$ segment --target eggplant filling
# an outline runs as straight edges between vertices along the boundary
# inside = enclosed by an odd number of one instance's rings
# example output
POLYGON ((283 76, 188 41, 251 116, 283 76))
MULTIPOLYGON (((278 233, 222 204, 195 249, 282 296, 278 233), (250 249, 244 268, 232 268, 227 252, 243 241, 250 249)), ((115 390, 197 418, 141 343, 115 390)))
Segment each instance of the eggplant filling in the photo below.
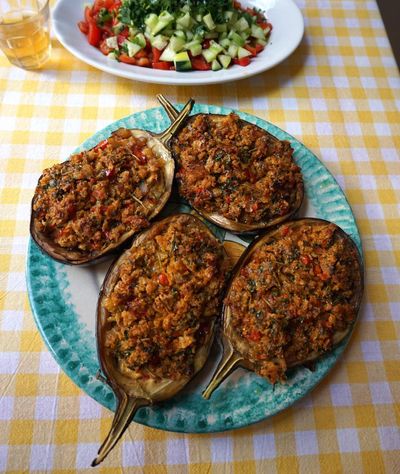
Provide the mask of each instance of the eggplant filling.
POLYGON ((202 344, 219 312, 225 280, 226 265, 222 246, 197 219, 188 215, 181 215, 163 223, 160 231, 155 234, 150 229, 148 238, 137 246, 132 246, 126 259, 121 263, 116 283, 103 302, 103 306, 107 312, 109 327, 106 333, 105 345, 117 358, 121 371, 135 378, 149 378, 178 380, 193 374, 195 354, 202 344))
POLYGON ((128 129, 120 129, 109 138, 90 150, 73 155, 66 161, 45 170, 39 181, 33 201, 34 223, 36 230, 52 240, 56 244, 63 248, 96 254, 111 245, 118 243, 123 235, 132 230, 139 231, 149 225, 148 218, 165 190, 164 175, 164 161, 148 143, 146 137, 134 137, 128 129))
POLYGON ((317 225, 303 225, 298 228, 283 226, 277 239, 266 243, 255 249, 254 253, 233 281, 226 303, 231 308, 231 324, 241 340, 246 343, 249 351, 249 358, 255 365, 255 371, 273 383, 284 380, 287 367, 297 365, 313 359, 318 355, 331 350, 340 335, 347 333, 355 319, 357 312, 356 303, 360 289, 360 270, 357 253, 350 240, 340 233, 335 225, 322 223, 317 225))
POLYGON ((179 182, 180 194, 202 212, 208 214, 215 213, 237 222, 248 224, 255 224, 290 214, 297 207, 298 195, 303 189, 302 175, 292 156, 293 150, 288 142, 275 139, 260 128, 242 121, 237 115, 233 113, 225 117, 202 114, 195 117, 187 126, 182 129, 173 143, 173 151, 178 160, 179 168, 177 175, 179 182))

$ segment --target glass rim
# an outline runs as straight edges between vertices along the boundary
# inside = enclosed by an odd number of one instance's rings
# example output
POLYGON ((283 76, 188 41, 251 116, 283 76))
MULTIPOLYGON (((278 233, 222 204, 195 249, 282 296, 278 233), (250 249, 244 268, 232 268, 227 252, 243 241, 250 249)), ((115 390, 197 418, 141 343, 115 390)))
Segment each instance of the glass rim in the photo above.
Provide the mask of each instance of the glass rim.
MULTIPOLYGON (((0 29, 2 29, 15 28, 18 24, 18 26, 29 23, 30 22, 34 20, 39 16, 47 9, 48 9, 50 0, 45 0, 39 10, 34 13, 35 14, 31 16, 20 21, 13 23, 5 23, 0 22, 0 29)), ((0 10, 0 19, 2 19, 3 15, 0 10)))

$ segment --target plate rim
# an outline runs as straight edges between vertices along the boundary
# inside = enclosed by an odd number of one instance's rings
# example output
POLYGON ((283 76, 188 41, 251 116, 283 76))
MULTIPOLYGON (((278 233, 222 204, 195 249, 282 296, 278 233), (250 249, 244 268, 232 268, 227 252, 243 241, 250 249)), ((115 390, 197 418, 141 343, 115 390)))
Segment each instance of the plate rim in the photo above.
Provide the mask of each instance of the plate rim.
MULTIPOLYGON (((296 396, 281 407, 270 414, 257 419, 245 420, 232 426, 220 426, 210 425, 205 429, 200 429, 180 428, 146 422, 135 417, 134 421, 145 426, 172 432, 189 433, 210 433, 227 431, 242 428, 265 420, 296 404, 324 380, 341 358, 342 354, 351 338, 361 312, 361 306, 355 323, 350 333, 341 344, 328 354, 333 357, 333 361, 320 377, 313 381, 300 396, 296 396)), ((81 382, 75 370, 68 368, 50 341, 49 336, 43 326, 39 312, 36 307, 32 285, 31 264, 31 254, 34 243, 30 237, 28 248, 26 267, 26 280, 30 305, 35 323, 41 336, 60 369, 87 395, 105 407, 110 408, 101 397, 88 388, 88 384, 81 382)), ((284 130, 268 121, 251 114, 225 107, 206 104, 195 104, 199 107, 209 109, 217 108, 224 113, 235 111, 246 120, 252 123, 263 124, 263 128, 276 133, 277 130, 311 155, 313 160, 317 161, 324 171, 334 182, 342 197, 346 203, 356 231, 356 235, 350 235, 359 249, 362 260, 364 260, 362 245, 360 235, 355 216, 345 194, 333 175, 321 160, 308 147, 284 130)), ((79 148, 84 147, 86 143, 98 135, 110 133, 110 127, 118 127, 120 121, 126 121, 145 112, 150 114, 163 111, 162 107, 154 107, 143 111, 139 111, 112 122, 87 139, 79 148)), ((54 266, 57 262, 51 262, 54 266)))
MULTIPOLYGON (((106 64, 103 54, 97 59, 87 55, 70 43, 68 37, 62 32, 63 18, 59 18, 61 15, 60 11, 69 0, 58 0, 52 11, 52 26, 59 42, 74 56, 83 62, 97 69, 115 76, 146 83, 169 85, 191 86, 196 85, 207 85, 231 82, 245 79, 261 73, 271 69, 289 57, 297 49, 303 38, 304 34, 305 24, 303 15, 299 7, 294 0, 272 0, 273 5, 271 9, 275 8, 277 4, 287 5, 295 16, 299 22, 299 29, 293 39, 293 43, 286 54, 277 58, 269 64, 251 65, 234 70, 230 69, 213 72, 207 71, 207 77, 203 76, 202 71, 196 71, 177 73, 174 71, 167 71, 178 75, 174 76, 164 76, 165 71, 160 71, 152 69, 141 68, 153 73, 147 77, 145 73, 136 72, 136 66, 129 66, 122 64, 121 68, 106 64), (188 74, 196 74, 196 76, 191 76, 188 74), (231 72, 228 77, 229 70, 231 72)), ((92 47, 94 52, 97 49, 92 47)), ((122 63, 116 63, 120 66, 122 63)))

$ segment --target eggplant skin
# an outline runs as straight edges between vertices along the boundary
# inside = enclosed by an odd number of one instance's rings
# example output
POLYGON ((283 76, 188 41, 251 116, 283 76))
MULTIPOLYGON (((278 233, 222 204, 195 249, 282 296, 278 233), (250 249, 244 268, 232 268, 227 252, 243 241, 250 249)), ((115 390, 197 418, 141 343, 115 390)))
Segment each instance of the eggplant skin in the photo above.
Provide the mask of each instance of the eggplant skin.
POLYGON ((332 349, 350 333, 358 314, 363 292, 363 263, 357 248, 349 236, 335 224, 319 219, 306 218, 285 223, 253 242, 237 264, 226 297, 224 307, 224 332, 230 344, 242 358, 243 365, 273 383, 284 380, 286 369, 313 361, 332 349))
POLYGON ((174 170, 174 163, 169 151, 159 140, 146 131, 138 130, 119 129, 108 138, 91 149, 72 156, 67 160, 44 171, 38 182, 32 202, 30 228, 31 236, 44 253, 61 262, 76 265, 92 263, 121 248, 132 236, 150 225, 150 221, 162 210, 171 193, 174 170))
POLYGON ((200 114, 193 116, 187 121, 185 126, 172 140, 171 147, 177 166, 177 175, 180 195, 184 198, 203 216, 217 225, 236 233, 250 233, 273 226, 293 216, 300 208, 304 195, 304 187, 302 175, 292 156, 293 152, 289 142, 280 140, 259 127, 240 119, 237 115, 233 113, 229 115, 200 114))
POLYGON ((130 248, 123 253, 110 270, 104 281, 98 303, 98 319, 97 332, 99 356, 104 371, 116 391, 123 390, 137 397, 159 401, 170 397, 172 392, 183 387, 204 365, 213 339, 215 320, 220 313, 229 262, 222 244, 199 219, 189 214, 177 214, 157 222, 137 237, 130 248))

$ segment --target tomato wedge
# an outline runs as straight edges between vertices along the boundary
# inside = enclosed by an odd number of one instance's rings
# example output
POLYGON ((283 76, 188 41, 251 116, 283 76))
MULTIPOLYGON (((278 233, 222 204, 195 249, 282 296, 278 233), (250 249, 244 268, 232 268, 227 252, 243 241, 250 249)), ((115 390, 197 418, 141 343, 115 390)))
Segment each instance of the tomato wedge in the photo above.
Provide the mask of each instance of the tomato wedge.
POLYGON ((83 34, 87 35, 89 31, 89 27, 87 22, 85 21, 81 21, 79 22, 78 23, 78 27, 83 34))
POLYGON ((88 35, 88 41, 90 45, 94 46, 98 46, 100 42, 101 38, 101 31, 100 29, 93 20, 89 23, 88 28, 89 26, 88 35))
POLYGON ((249 65, 250 63, 250 59, 249 57, 245 57, 240 59, 235 58, 233 61, 234 63, 244 67, 249 65))
POLYGON ((86 5, 84 12, 85 21, 88 23, 90 23, 92 20, 93 22, 92 11, 91 7, 87 6, 86 5))
POLYGON ((142 58, 138 58, 136 63, 138 66, 145 67, 150 67, 151 65, 150 60, 146 57, 140 57, 142 58))
POLYGON ((159 61, 161 62, 153 62, 152 67, 155 69, 166 70, 170 70, 172 63, 163 61, 159 61))
POLYGON ((129 36, 129 30, 128 28, 124 28, 117 36, 118 44, 121 45, 129 36))
POLYGON ((118 12, 119 8, 121 7, 122 3, 121 1, 116 1, 113 5, 108 8, 109 11, 112 12, 118 12))
POLYGON ((108 47, 105 39, 101 41, 99 45, 99 48, 102 53, 107 56, 112 50, 112 49, 108 47))
POLYGON ((266 30, 265 29, 269 28, 271 31, 273 28, 273 27, 271 23, 264 21, 260 21, 262 22, 258 22, 258 27, 259 25, 262 29, 266 30))
POLYGON ((93 13, 97 13, 103 8, 109 9, 110 8, 114 5, 114 0, 95 0, 95 1, 92 8, 93 13))
POLYGON ((152 48, 153 62, 154 63, 155 63, 159 62, 162 51, 154 47, 152 48))
POLYGON ((142 50, 138 51, 135 56, 136 59, 145 58, 147 58, 148 54, 143 48, 142 50))
POLYGON ((196 56, 191 59, 193 69, 198 70, 210 70, 211 68, 211 64, 206 61, 203 56, 196 56))
POLYGON ((254 47, 250 45, 245 45, 244 48, 250 52, 253 58, 254 57, 258 54, 257 53, 256 47, 254 47))
POLYGON ((128 64, 135 65, 136 63, 136 59, 132 57, 130 57, 126 54, 120 54, 118 59, 120 60, 118 61, 128 64))

